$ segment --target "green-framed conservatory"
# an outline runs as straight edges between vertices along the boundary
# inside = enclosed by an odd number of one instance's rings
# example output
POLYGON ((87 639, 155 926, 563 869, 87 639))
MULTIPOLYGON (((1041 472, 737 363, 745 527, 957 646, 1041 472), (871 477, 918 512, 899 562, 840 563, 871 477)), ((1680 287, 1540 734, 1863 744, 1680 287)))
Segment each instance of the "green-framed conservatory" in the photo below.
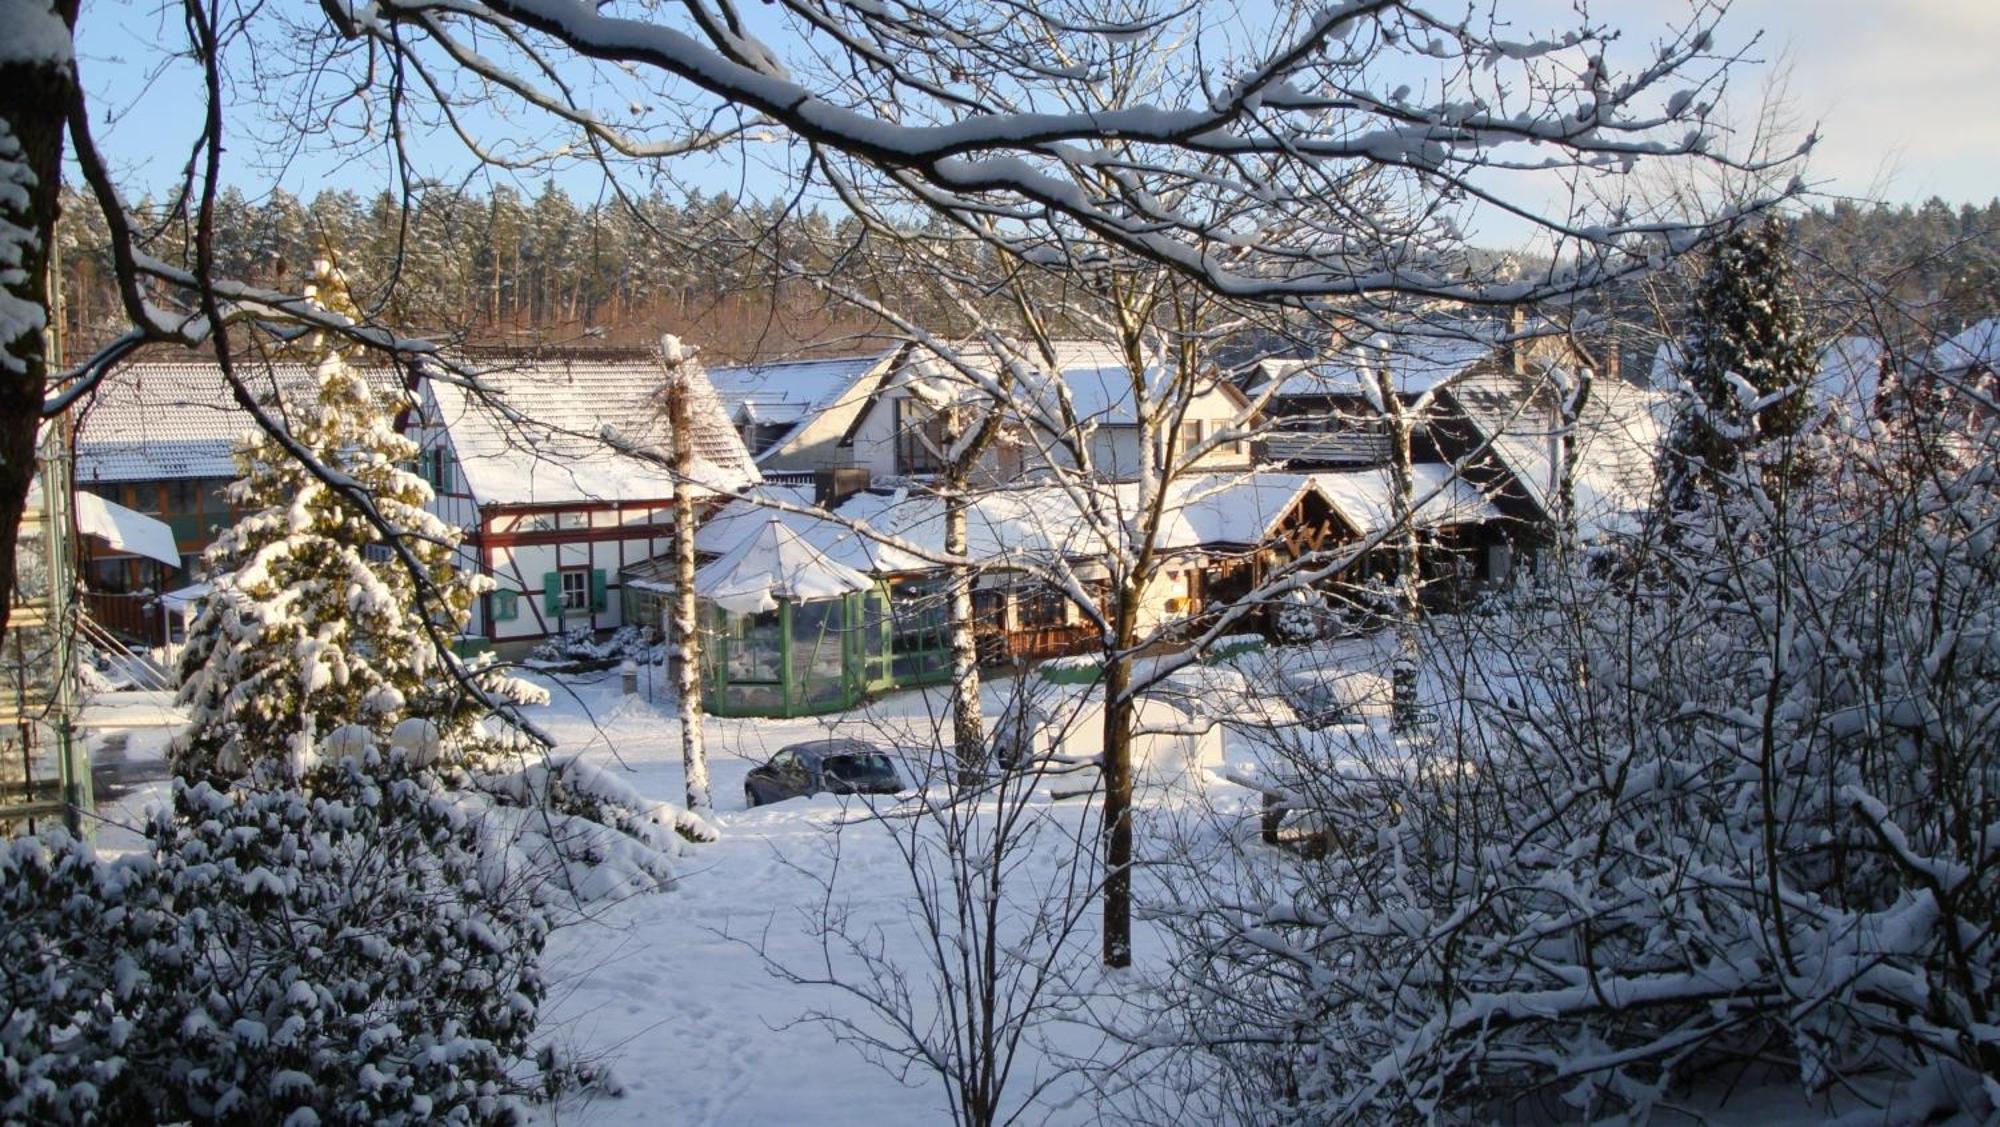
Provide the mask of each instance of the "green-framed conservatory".
POLYGON ((697 571, 694 586, 702 618, 702 670, 705 707, 717 715, 792 717, 851 708, 870 693, 912 682, 897 680, 892 648, 895 642, 888 584, 829 558, 775 518, 741 541, 735 548, 697 571))

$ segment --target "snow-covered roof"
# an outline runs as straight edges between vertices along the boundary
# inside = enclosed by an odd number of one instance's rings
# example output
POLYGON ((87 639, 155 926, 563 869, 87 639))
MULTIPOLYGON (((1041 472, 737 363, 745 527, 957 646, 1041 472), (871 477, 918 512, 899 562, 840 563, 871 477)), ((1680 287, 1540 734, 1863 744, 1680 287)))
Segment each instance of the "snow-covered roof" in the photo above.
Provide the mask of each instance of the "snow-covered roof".
MULTIPOLYGON (((455 378, 427 377, 425 381, 438 420, 447 430, 464 479, 477 504, 554 504, 587 501, 663 500, 672 493, 672 479, 666 465, 672 443, 661 400, 665 375, 657 363, 558 359, 529 361, 480 373, 477 394, 455 378)), ((694 380, 689 405, 695 463, 691 476, 698 491, 733 494, 761 479, 710 384, 694 380)))
MULTIPOLYGON (((79 483, 235 477, 232 450, 257 424, 239 405, 214 361, 134 362, 111 371, 77 409, 75 475, 79 483)), ((315 395, 317 382, 313 366, 295 363, 266 366, 239 362, 233 369, 258 398, 281 403, 315 395)), ((400 403, 404 377, 393 368, 374 367, 359 370, 378 397, 400 403)))
POLYGON ((1988 318, 1969 327, 1941 344, 1934 350, 1933 361, 1938 370, 1947 375, 1958 374, 1972 368, 2000 370, 2000 318, 1988 318))
MULTIPOLYGON (((1055 363, 1078 423, 1102 426, 1136 426, 1134 383, 1122 351, 1111 343, 1088 340, 1051 341, 1055 363)), ((972 388, 960 369, 960 364, 993 378, 1001 371, 1002 357, 984 344, 956 348, 957 366, 924 349, 917 350, 898 376, 900 382, 925 384, 924 398, 934 400, 955 394, 972 394, 972 388)), ((1022 367, 1013 392, 1018 403, 1036 405, 1052 421, 1060 418, 1056 388, 1044 373, 1044 358, 1034 351, 1015 359, 1022 367)), ((1152 399, 1164 394, 1170 371, 1157 363, 1142 373, 1152 399)), ((1202 392, 1221 391, 1226 385, 1219 381, 1202 392)))
POLYGON ((1418 396, 1450 380, 1496 352, 1496 345, 1480 340, 1402 335, 1392 337, 1383 335, 1325 358, 1266 360, 1259 363, 1253 393, 1260 393, 1276 382, 1273 399, 1318 397, 1337 398, 1366 398, 1377 385, 1377 372, 1386 364, 1399 395, 1418 396))
MULTIPOLYGON (((1420 500, 1414 522, 1422 528, 1478 523, 1501 518, 1502 514, 1471 482, 1455 475, 1451 465, 1426 463, 1413 465, 1413 499, 1420 500)), ((1348 472, 1326 472, 1309 475, 1314 486, 1326 496, 1338 514, 1364 536, 1380 532, 1392 526, 1396 485, 1391 470, 1385 466, 1348 472)))
POLYGON ((755 614, 775 609, 779 601, 808 602, 832 599, 871 588, 870 577, 832 560, 779 520, 772 519, 744 538, 730 551, 696 571, 693 584, 695 595, 735 614, 755 614))
MULTIPOLYGON (((708 370, 709 378, 732 424, 795 425, 826 411, 850 394, 866 394, 865 379, 876 372, 895 350, 865 355, 716 367, 708 370)), ((764 449, 779 447, 791 436, 775 436, 764 449)))
POLYGON ((1886 349, 1878 340, 1859 336, 1847 336, 1829 342, 1819 353, 1817 375, 1813 384, 1817 396, 1840 416, 1853 422, 1864 423, 1873 415, 1880 384, 1886 349))
MULTIPOLYGON (((1657 482, 1659 446, 1669 399, 1665 394, 1608 378, 1594 380, 1575 434, 1577 470, 1572 486, 1579 534, 1587 539, 1631 528, 1652 505, 1657 482)), ((1544 514, 1553 514, 1557 482, 1557 426, 1547 390, 1522 377, 1503 372, 1478 375, 1453 388, 1453 395, 1469 422, 1491 443, 1491 450, 1544 514)))
POLYGON ((80 532, 99 537, 115 550, 133 553, 176 567, 181 563, 173 530, 164 522, 79 489, 73 497, 76 524, 80 532))
MULTIPOLYGON (((803 489, 766 486, 728 504, 698 530, 696 544, 703 553, 727 552, 774 520, 820 550, 829 560, 874 575, 930 570, 944 554, 944 504, 932 494, 903 491, 858 494, 841 503, 832 517, 764 508, 772 499, 803 507, 810 499, 803 489)), ((1097 491, 1091 496, 1052 484, 1021 486, 977 494, 967 513, 968 557, 977 560, 1081 558, 1105 554, 1107 537, 1123 536, 1140 497, 1136 483, 1086 483, 1077 488, 1097 491), (1085 510, 1094 499, 1106 514, 1102 522, 1085 510)), ((1253 474, 1192 475, 1174 481, 1164 507, 1157 546, 1169 552, 1263 544, 1307 492, 1319 489, 1323 477, 1354 477, 1340 486, 1352 523, 1367 532, 1371 503, 1387 512, 1387 481, 1362 482, 1359 475, 1253 474)), ((1449 523, 1498 516, 1467 484, 1460 483, 1419 513, 1428 524, 1449 523)), ((1420 473, 1420 493, 1428 479, 1420 473)))
POLYGON ((1297 505, 1304 494, 1316 488, 1312 474, 1253 472, 1178 477, 1172 484, 1164 511, 1169 520, 1167 546, 1175 548, 1201 546, 1248 546, 1262 544, 1272 536, 1279 522, 1297 505))

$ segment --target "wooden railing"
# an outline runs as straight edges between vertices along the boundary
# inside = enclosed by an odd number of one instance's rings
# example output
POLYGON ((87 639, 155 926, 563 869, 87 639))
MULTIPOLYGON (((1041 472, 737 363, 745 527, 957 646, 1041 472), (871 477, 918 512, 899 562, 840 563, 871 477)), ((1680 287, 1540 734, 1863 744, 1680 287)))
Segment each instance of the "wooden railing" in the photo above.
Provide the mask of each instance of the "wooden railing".
POLYGON ((96 623, 116 635, 148 647, 160 645, 163 640, 161 611, 155 594, 119 594, 99 592, 85 592, 83 599, 86 612, 96 623))
POLYGON ((1022 661, 1037 661, 1087 651, 1097 645, 1098 635, 1096 627, 1079 624, 1028 628, 1005 631, 980 632, 978 646, 982 663, 991 665, 1022 661))

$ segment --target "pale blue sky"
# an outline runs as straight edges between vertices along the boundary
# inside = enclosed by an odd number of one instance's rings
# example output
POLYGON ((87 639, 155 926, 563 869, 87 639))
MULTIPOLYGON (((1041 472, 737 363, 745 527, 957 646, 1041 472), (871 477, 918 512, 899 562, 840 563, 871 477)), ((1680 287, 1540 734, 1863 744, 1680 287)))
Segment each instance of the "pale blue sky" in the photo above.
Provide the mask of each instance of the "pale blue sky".
MULTIPOLYGON (((1740 0, 1723 24, 1727 41, 1739 44, 1761 29, 1765 37, 1752 54, 1762 63, 1734 74, 1730 107, 1735 117, 1747 118, 1772 82, 1782 82, 1798 129, 1817 123, 1826 137, 1808 169, 1811 182, 1831 192, 1912 201, 1938 194, 1954 202, 1983 202, 2000 194, 2000 0, 1740 0)), ((112 156, 118 176, 133 190, 156 190, 173 180, 199 125, 200 100, 185 67, 147 85, 145 73, 158 64, 156 42, 177 36, 177 11, 162 12, 148 0, 96 0, 86 7, 79 52, 103 146, 112 156)), ((273 180, 306 197, 329 185, 370 194, 387 183, 382 162, 372 155, 308 153, 281 170, 272 167, 273 139, 239 130, 228 151, 229 179, 254 195, 273 180)), ((781 190, 783 151, 766 148, 754 162, 725 157, 687 177, 707 189, 762 195, 781 190)), ((1599 14, 1645 42, 1657 27, 1685 13, 1687 0, 1623 0, 1599 14)), ((1575 19, 1560 0, 1503 0, 1502 9, 1530 29, 1566 26, 1575 19)), ((455 145, 438 145, 437 174, 462 173, 471 163, 455 145)), ((574 195, 595 195, 595 176, 573 173, 563 179, 574 195)))

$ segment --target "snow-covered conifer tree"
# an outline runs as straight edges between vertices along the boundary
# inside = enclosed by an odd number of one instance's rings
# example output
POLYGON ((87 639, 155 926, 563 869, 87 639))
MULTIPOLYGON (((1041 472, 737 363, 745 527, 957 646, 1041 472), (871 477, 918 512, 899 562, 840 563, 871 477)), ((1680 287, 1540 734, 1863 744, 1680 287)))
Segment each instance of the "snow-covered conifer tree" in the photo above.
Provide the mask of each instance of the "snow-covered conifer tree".
MULTIPOLYGON (((245 515, 217 538, 205 556, 213 587, 193 626, 182 662, 182 701, 191 708, 191 727, 176 746, 176 767, 182 774, 234 776, 264 762, 283 761, 294 777, 312 762, 318 739, 334 728, 356 723, 385 739, 400 720, 421 715, 448 731, 469 725, 476 703, 461 687, 439 642, 463 626, 476 592, 474 577, 457 575, 450 562, 458 533, 425 509, 431 488, 407 468, 418 448, 394 428, 393 405, 385 401, 331 340, 316 332, 306 342, 314 363, 313 386, 285 402, 260 405, 283 420, 282 438, 261 432, 237 450, 240 478, 229 487, 229 499, 245 515), (428 575, 421 584, 404 561, 368 551, 385 545, 382 523, 396 530, 401 547, 428 575)), ((341 273, 328 252, 321 254, 308 295, 327 310, 358 320, 341 273)))
POLYGON ((1808 389, 1815 370, 1815 350, 1808 336, 1803 310, 1792 283, 1782 225, 1773 218, 1753 227, 1736 230, 1716 244, 1692 301, 1681 370, 1686 400, 1669 452, 1668 496, 1676 506, 1687 507, 1696 482, 1713 486, 1719 475, 1734 474, 1744 456, 1754 449, 1768 449, 1781 458, 1790 452, 1771 446, 1798 435, 1812 405, 1808 389))

